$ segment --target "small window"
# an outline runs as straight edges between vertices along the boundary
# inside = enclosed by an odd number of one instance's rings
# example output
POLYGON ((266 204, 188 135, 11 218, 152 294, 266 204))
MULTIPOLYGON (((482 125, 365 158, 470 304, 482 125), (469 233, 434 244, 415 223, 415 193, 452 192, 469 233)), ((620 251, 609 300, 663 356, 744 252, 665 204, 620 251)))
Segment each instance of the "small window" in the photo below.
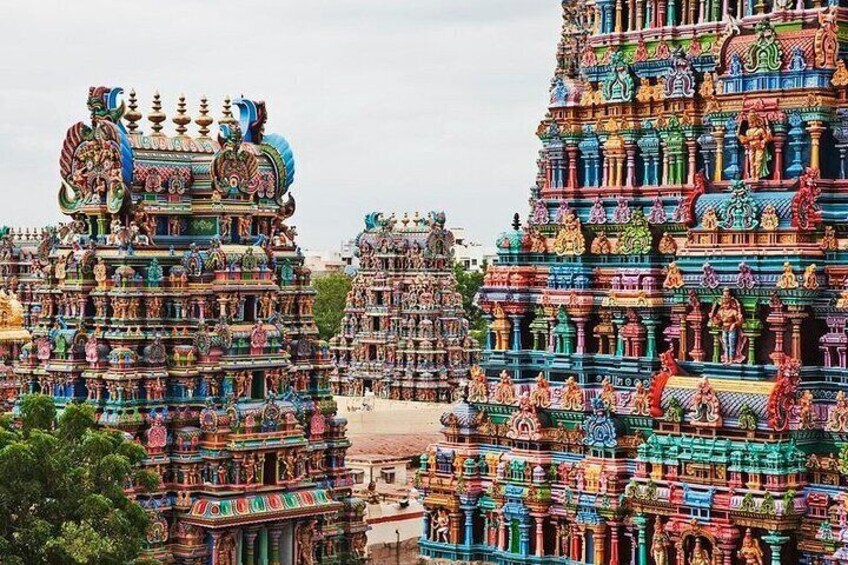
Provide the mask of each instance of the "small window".
POLYGON ((381 469, 381 476, 384 482, 388 484, 393 484, 395 481, 395 469, 393 468, 381 469))

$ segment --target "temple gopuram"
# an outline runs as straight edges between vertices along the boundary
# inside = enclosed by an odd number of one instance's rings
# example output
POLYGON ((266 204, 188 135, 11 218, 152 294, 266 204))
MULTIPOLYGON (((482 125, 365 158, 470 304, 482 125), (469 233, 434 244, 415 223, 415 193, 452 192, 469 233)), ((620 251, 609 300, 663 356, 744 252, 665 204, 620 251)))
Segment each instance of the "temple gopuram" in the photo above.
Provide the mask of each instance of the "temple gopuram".
POLYGON ((848 413, 846 356, 848 309, 848 71, 842 57, 848 38, 848 8, 820 0, 596 0, 563 3, 564 23, 547 113, 537 131, 542 144, 527 222, 517 219, 498 239, 499 263, 489 269, 478 298, 490 321, 482 368, 474 368, 462 401, 442 417, 444 440, 423 455, 417 480, 426 508, 421 553, 432 562, 581 563, 620 565, 839 564, 848 560, 848 413))
MULTIPOLYGON (((70 222, 38 233, 15 230, 2 239, 0 266, 7 289, 28 280, 12 318, 25 320, 33 341, 21 347, 14 368, 21 394, 41 393, 53 396, 58 409, 73 401, 93 404, 102 425, 122 431, 147 449, 146 467, 161 476, 159 487, 151 492, 128 487, 131 495, 152 515, 145 553, 160 562, 188 565, 296 565, 361 563, 365 548, 364 505, 351 497, 352 481, 344 461, 349 442, 328 386, 332 362, 327 346, 319 342, 312 314, 314 292, 288 222, 296 208, 289 190, 295 173, 293 153, 284 137, 265 133, 266 104, 246 99, 225 100, 218 139, 209 137, 212 120, 204 97, 196 117, 189 116, 183 96, 174 115, 175 136, 163 132, 167 118, 159 94, 154 95, 148 133, 142 132, 136 96, 132 91, 127 104, 120 101, 121 88, 92 87, 88 97, 90 120, 70 127, 61 150, 59 204, 70 222), (193 121, 198 135, 188 134, 193 121)), ((0 348, 7 347, 3 335, 7 318, 0 319, 0 348)), ((0 294, 0 317, 8 301, 0 294)))
POLYGON ((453 233, 445 227, 445 214, 433 211, 425 217, 415 213, 411 219, 407 213, 400 219, 374 211, 365 218, 366 228, 355 240, 360 261, 360 267, 347 298, 341 333, 331 340, 331 353, 338 367, 331 378, 331 387, 335 394, 361 396, 368 390, 383 398, 436 402, 452 402, 459 381, 467 376, 470 367, 478 361, 479 346, 469 332, 469 325, 453 271, 453 233))

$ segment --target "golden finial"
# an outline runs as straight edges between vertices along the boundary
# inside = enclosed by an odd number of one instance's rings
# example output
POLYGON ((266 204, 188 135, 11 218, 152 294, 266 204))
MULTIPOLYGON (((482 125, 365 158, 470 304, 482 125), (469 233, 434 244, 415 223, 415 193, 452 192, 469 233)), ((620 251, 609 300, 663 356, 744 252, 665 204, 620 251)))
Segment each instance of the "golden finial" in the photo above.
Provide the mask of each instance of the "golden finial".
POLYGON ((176 131, 179 136, 184 137, 187 131, 187 125, 191 123, 191 118, 186 113, 186 103, 184 94, 178 98, 177 115, 172 120, 176 125, 176 131))
POLYGON ((233 124, 237 123, 231 112, 231 100, 229 96, 227 96, 224 101, 222 112, 223 115, 221 119, 219 119, 219 124, 233 124))
POLYGON ((154 95, 152 105, 152 111, 148 116, 148 120, 153 123, 152 128, 154 135, 162 135, 161 131, 163 128, 162 124, 166 119, 166 115, 161 111, 162 105, 160 95, 157 90, 154 95))
POLYGON ((202 138, 207 138, 210 131, 209 126, 212 124, 213 120, 208 114, 208 101, 205 95, 200 98, 200 115, 194 121, 199 127, 199 133, 202 138))
POLYGON ((126 112, 124 116, 128 123, 127 127, 130 133, 134 133, 138 128, 137 122, 142 118, 142 114, 138 110, 138 105, 136 93, 134 89, 132 89, 129 94, 129 111, 126 112))

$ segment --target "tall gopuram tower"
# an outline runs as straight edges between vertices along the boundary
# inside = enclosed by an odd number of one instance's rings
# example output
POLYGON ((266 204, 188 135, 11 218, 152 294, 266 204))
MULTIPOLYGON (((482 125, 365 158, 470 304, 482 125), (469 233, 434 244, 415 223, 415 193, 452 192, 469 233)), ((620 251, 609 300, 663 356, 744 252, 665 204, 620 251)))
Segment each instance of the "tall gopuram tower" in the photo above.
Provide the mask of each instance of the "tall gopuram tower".
POLYGON ((499 236, 499 263, 489 270, 478 298, 491 323, 482 369, 474 370, 463 401, 443 417, 445 439, 424 455, 418 480, 427 509, 421 550, 431 560, 629 565, 823 564, 848 559, 848 399, 845 394, 848 299, 845 243, 848 227, 848 72, 839 52, 848 27, 848 9, 817 0, 678 0, 598 0, 564 3, 565 23, 546 115, 537 131, 543 145, 528 220, 499 236))
POLYGON ((240 99, 225 104, 218 140, 208 137, 213 122, 204 97, 196 117, 189 116, 183 96, 172 119, 177 135, 164 134, 166 118, 159 94, 154 95, 149 134, 141 131, 135 93, 119 104, 120 88, 95 87, 89 93, 90 120, 70 127, 61 150, 59 204, 71 222, 44 233, 35 260, 42 279, 33 292, 36 302, 29 324, 34 341, 24 347, 15 368, 23 393, 51 394, 60 409, 71 401, 92 403, 102 425, 123 431, 147 449, 146 467, 160 474, 160 485, 151 493, 129 487, 136 500, 151 513, 152 525, 147 534, 148 553, 163 562, 190 565, 362 563, 365 545, 363 506, 351 497, 351 479, 345 467, 345 420, 338 417, 329 389, 330 353, 318 340, 312 312, 314 294, 288 222, 296 207, 289 191, 295 172, 291 148, 281 136, 265 133, 265 103, 240 99), (187 133, 192 121, 198 126, 198 136, 187 133))
POLYGON ((331 340, 331 350, 338 367, 331 379, 332 389, 337 394, 361 396, 367 389, 385 398, 434 402, 452 401, 459 381, 467 376, 470 367, 479 360, 479 346, 471 335, 453 270, 454 236, 445 226, 445 213, 432 212, 424 218, 416 212, 411 219, 407 213, 400 219, 375 212, 365 217, 366 229, 355 238, 360 267, 347 298, 341 333, 331 340))

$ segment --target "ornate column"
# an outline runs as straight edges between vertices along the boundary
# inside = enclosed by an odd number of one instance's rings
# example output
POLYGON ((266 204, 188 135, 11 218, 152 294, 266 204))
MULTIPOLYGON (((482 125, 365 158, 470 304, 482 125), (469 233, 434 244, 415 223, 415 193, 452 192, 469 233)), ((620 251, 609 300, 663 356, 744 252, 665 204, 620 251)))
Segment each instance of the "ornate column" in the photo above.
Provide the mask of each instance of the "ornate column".
POLYGON ((688 153, 687 179, 686 183, 690 185, 694 184, 694 181, 696 169, 696 139, 687 137, 685 141, 688 153))
POLYGON ((593 559, 593 563, 596 565, 600 565, 605 564, 605 527, 602 523, 592 527, 593 545, 594 552, 593 559))
POLYGON ((736 178, 742 171, 739 166, 738 140, 735 133, 737 125, 736 120, 730 118, 725 124, 726 131, 730 134, 725 138, 724 151, 728 159, 728 164, 723 170, 725 177, 729 179, 736 178))
POLYGON ((715 164, 713 174, 713 180, 716 182, 721 181, 724 168, 724 148, 725 130, 724 126, 716 126, 712 135, 715 141, 715 164))
POLYGON ((802 118, 799 113, 791 113, 788 118, 790 128, 788 132, 788 153, 789 165, 786 169, 786 175, 791 178, 796 178, 802 174, 804 170, 804 166, 802 162, 804 145, 805 145, 805 131, 802 118))
POLYGON ((506 522, 506 518, 501 511, 498 532, 498 549, 502 551, 506 550, 507 527, 506 522))
POLYGON ((470 507, 462 507, 465 515, 465 520, 464 524, 465 528, 463 544, 467 547, 469 547, 473 544, 474 540, 473 518, 474 510, 474 506, 470 507))
POLYGON ((519 525, 520 534, 519 536, 520 554, 523 556, 529 556, 530 552, 530 535, 529 533, 530 527, 529 523, 525 522, 521 522, 519 525))
POLYGON ((280 565, 280 538, 282 534, 282 529, 278 526, 269 528, 268 533, 269 533, 270 557, 269 565, 280 565))
POLYGON ((512 344, 512 351, 519 351, 522 349, 521 330, 521 315, 508 315, 512 322, 512 331, 513 335, 512 344))
POLYGON ((631 189, 635 186, 636 182, 635 162, 636 152, 636 147, 634 143, 631 142, 626 144, 625 148, 626 156, 626 171, 625 188, 631 189))
POLYGON ((568 156, 568 168, 567 187, 568 189, 575 190, 578 186, 578 177, 577 173, 578 169, 577 167, 578 163, 578 147, 574 144, 570 144, 565 148, 568 156))
POLYGON ((250 527, 243 532, 243 542, 246 546, 244 565, 255 565, 255 543, 258 533, 258 528, 254 527, 250 527))
POLYGON ((541 557, 545 555, 544 549, 544 531, 543 526, 544 516, 534 516, 535 524, 535 554, 537 557, 541 557))
POLYGON ((585 354, 585 333, 587 318, 583 316, 575 316, 573 319, 575 323, 577 329, 577 333, 576 354, 585 354))
POLYGON ((638 533, 638 558, 637 565, 648 565, 648 552, 646 530, 647 518, 642 514, 638 514, 631 519, 636 526, 638 533))
POLYGON ((822 125, 821 121, 810 121, 806 129, 810 136, 811 142, 810 167, 816 170, 820 170, 820 140, 826 128, 822 125))
POLYGON ((660 322, 654 317, 653 311, 642 316, 642 322, 646 329, 646 348, 644 356, 648 358, 655 358, 657 355, 656 340, 656 328, 660 322))
POLYGON ((449 516, 450 516, 450 524, 449 537, 450 543, 455 545, 459 544, 460 532, 460 526, 461 514, 458 512, 451 512, 449 516))
POLYGON ((801 325, 803 321, 807 316, 806 312, 795 311, 791 311, 787 314, 792 327, 791 332, 791 337, 790 354, 792 358, 800 360, 802 352, 801 349, 801 325))
POLYGON ((774 123, 774 135, 775 161, 773 179, 779 181, 783 179, 784 161, 784 146, 786 139, 786 132, 785 123, 781 122, 774 123))
POLYGON ((772 531, 767 535, 761 538, 769 545, 771 552, 771 565, 781 565, 781 547, 789 540, 789 536, 783 535, 776 531, 772 531))
POLYGON ((619 565, 619 523, 611 521, 607 523, 610 529, 610 546, 609 565, 619 565))

